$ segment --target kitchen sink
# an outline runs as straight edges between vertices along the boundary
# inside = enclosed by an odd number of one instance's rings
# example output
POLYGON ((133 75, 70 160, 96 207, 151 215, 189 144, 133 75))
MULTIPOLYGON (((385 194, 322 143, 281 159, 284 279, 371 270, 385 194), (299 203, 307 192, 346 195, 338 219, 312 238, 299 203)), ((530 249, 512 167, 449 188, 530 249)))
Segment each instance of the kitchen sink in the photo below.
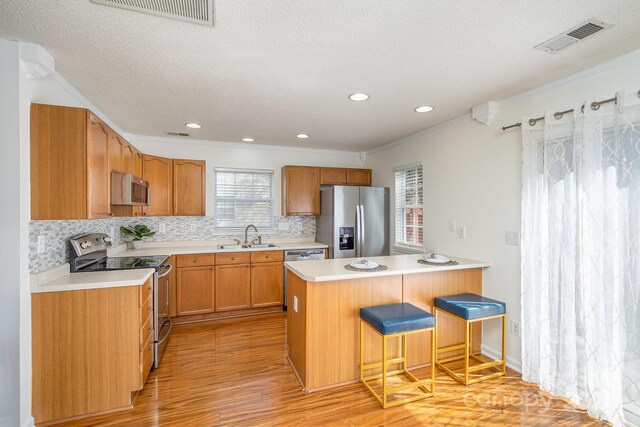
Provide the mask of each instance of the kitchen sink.
POLYGON ((224 244, 222 245, 218 245, 218 249, 223 250, 228 250, 237 249, 246 248, 250 247, 248 245, 228 244, 224 244))
POLYGON ((278 247, 278 246, 274 244, 270 244, 264 243, 266 244, 256 244, 248 245, 248 247, 256 249, 257 248, 274 248, 278 247))
POLYGON ((245 249, 249 249, 274 248, 278 247, 277 245, 273 244, 269 244, 265 243, 265 244, 242 245, 234 244, 229 244, 217 245, 218 249, 222 250, 245 249))

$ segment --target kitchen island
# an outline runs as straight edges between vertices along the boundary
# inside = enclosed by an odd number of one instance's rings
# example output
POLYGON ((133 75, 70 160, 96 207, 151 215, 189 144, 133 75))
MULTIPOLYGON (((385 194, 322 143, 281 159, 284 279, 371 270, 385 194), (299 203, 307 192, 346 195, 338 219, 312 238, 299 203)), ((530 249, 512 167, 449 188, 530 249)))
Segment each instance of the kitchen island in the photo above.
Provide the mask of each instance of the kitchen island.
MULTIPOLYGON (((359 309, 363 307, 403 302, 408 302, 431 313, 434 297, 470 292, 482 295, 482 268, 490 267, 489 263, 454 257, 448 257, 458 262, 456 266, 441 266, 425 265, 418 262, 422 255, 399 255, 366 258, 379 264, 387 266, 387 270, 374 272, 348 270, 343 267, 355 259, 340 259, 286 262, 285 266, 288 270, 287 329, 288 359, 304 390, 310 392, 358 381, 359 374, 359 309)), ((407 345, 409 367, 420 367, 431 363, 429 355, 429 336, 426 332, 409 336, 407 345)), ((464 341, 463 327, 453 319, 442 317, 437 326, 439 347, 451 345, 464 341)), ((381 340, 371 331, 365 330, 365 364, 380 360, 381 340)), ((479 352, 481 344, 481 324, 476 324, 473 331, 473 352, 479 352)), ((400 339, 390 341, 390 355, 395 358, 399 352, 400 339)), ((445 358, 459 353, 453 352, 441 355, 445 358)))

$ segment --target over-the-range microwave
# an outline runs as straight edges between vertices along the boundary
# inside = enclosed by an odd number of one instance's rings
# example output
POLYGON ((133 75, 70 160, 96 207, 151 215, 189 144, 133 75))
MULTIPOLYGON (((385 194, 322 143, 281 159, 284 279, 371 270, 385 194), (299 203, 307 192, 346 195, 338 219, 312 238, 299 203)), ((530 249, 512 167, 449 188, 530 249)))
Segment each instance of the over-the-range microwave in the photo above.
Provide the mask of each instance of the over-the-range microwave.
POLYGON ((126 173, 112 172, 111 177, 111 205, 125 205, 129 206, 140 205, 148 205, 150 200, 150 191, 148 182, 130 173, 126 173))

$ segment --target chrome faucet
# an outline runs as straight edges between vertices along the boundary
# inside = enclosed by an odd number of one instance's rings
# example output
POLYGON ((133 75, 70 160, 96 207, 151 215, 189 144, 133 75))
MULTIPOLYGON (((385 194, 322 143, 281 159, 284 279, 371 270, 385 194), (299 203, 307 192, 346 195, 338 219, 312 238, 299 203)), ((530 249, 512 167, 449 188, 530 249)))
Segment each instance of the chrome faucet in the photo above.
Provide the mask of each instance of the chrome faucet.
POLYGON ((257 234, 258 230, 255 225, 251 224, 252 225, 248 225, 245 230, 244 241, 244 245, 248 245, 249 244, 248 239, 248 234, 249 228, 253 227, 254 230, 257 234))

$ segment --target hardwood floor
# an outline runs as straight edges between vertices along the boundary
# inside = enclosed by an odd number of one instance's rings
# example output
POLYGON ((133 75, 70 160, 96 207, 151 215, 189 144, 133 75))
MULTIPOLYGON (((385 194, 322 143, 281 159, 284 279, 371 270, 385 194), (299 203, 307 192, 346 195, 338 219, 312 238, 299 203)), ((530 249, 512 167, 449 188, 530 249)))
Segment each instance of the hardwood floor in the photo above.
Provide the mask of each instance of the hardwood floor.
POLYGON ((286 316, 279 314, 258 317, 175 326, 161 367, 150 375, 132 410, 100 416, 64 424, 74 426, 212 426, 217 425, 276 426, 328 425, 335 426, 416 426, 420 425, 439 426, 600 426, 605 424, 591 419, 586 413, 559 399, 551 399, 540 394, 534 386, 523 383, 516 371, 508 370, 507 376, 465 387, 458 384, 442 371, 437 372, 436 396, 402 406, 383 410, 361 383, 309 394, 303 393, 285 357, 286 316))

